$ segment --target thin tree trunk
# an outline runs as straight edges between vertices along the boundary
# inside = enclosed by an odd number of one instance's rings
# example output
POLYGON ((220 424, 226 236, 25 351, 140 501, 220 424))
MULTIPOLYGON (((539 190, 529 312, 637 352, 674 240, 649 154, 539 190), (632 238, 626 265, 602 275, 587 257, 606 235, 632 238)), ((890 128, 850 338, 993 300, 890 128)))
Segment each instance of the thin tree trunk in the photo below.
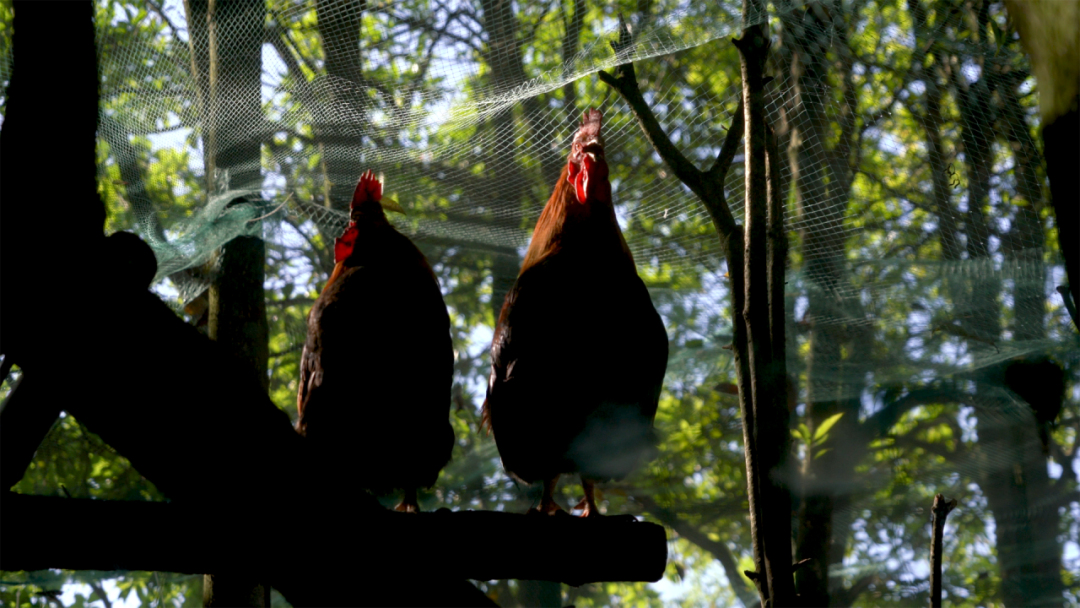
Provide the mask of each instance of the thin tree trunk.
MULTIPOLYGON (((797 95, 791 100, 793 129, 791 162, 799 215, 818 218, 801 231, 804 270, 810 285, 805 321, 811 326, 809 356, 806 362, 808 426, 812 431, 825 420, 843 413, 829 439, 835 443, 856 435, 843 430, 857 423, 858 400, 841 399, 842 346, 848 337, 844 325, 834 322, 843 317, 835 292, 842 280, 841 266, 844 240, 842 223, 848 199, 851 175, 848 143, 854 126, 853 107, 842 119, 846 127, 836 150, 828 150, 823 130, 829 121, 825 111, 825 92, 829 90, 827 60, 832 42, 832 23, 824 10, 811 4, 804 13, 794 13, 785 23, 785 39, 792 48, 791 78, 797 95)), ((845 448, 833 443, 831 450, 818 458, 808 445, 804 462, 796 560, 812 560, 796 572, 800 599, 808 605, 827 606, 830 602, 828 568, 841 559, 843 541, 834 532, 834 513, 855 473, 845 448)), ((845 74, 846 98, 852 93, 850 74, 845 74)), ((847 48, 837 48, 837 53, 847 53, 847 48)))
MULTIPOLYGON (((220 2, 216 0, 188 0, 186 4, 191 32, 192 54, 203 111, 203 135, 209 193, 225 190, 261 187, 261 137, 258 129, 264 122, 261 107, 261 42, 266 10, 262 0, 220 2)), ((241 236, 227 243, 220 252, 220 267, 210 287, 208 333, 251 381, 266 390, 268 386, 269 332, 265 306, 265 244, 258 236, 241 236)), ((238 572, 205 575, 203 601, 206 606, 269 606, 269 584, 261 584, 258 573, 243 572, 244 564, 238 564, 238 572)), ((208 539, 207 546, 215 546, 216 539, 208 539)), ((242 553, 244 547, 232 548, 242 553)))
POLYGON ((786 467, 790 444, 785 378, 777 374, 784 368, 775 359, 785 355, 773 351, 773 338, 778 335, 782 347, 782 330, 773 331, 771 326, 770 287, 773 277, 769 266, 770 240, 766 126, 764 95, 764 71, 768 50, 767 29, 759 21, 764 12, 761 4, 746 0, 743 10, 744 23, 758 23, 746 28, 742 38, 734 41, 740 52, 744 107, 746 184, 744 248, 744 313, 750 382, 740 382, 740 394, 749 388, 752 398, 754 418, 752 451, 756 453, 760 506, 764 572, 758 571, 759 581, 772 606, 790 606, 795 597, 792 575, 790 514, 791 506, 786 467))
POLYGON ((318 0, 315 4, 318 28, 325 56, 326 84, 329 88, 330 113, 316 113, 321 119, 314 127, 324 158, 324 187, 328 195, 327 206, 336 210, 348 212, 352 192, 359 177, 357 164, 360 159, 356 154, 363 143, 364 129, 368 126, 366 109, 355 104, 355 96, 361 86, 361 21, 367 5, 366 0, 347 0, 344 4, 318 0), (344 84, 353 86, 357 89, 339 95, 339 89, 344 84))
POLYGON ((947 516, 957 504, 956 500, 946 500, 942 494, 936 494, 932 506, 932 541, 930 555, 931 566, 930 577, 931 597, 930 604, 931 608, 941 608, 942 604, 943 547, 944 528, 947 516))
POLYGON ((942 90, 936 72, 941 64, 938 58, 936 41, 932 38, 928 39, 928 18, 927 9, 920 0, 908 0, 908 10, 912 17, 915 48, 925 50, 917 54, 912 65, 918 65, 915 76, 922 76, 926 87, 926 108, 925 113, 912 109, 911 113, 926 135, 933 191, 933 207, 937 215, 939 239, 942 247, 942 256, 945 261, 959 260, 961 254, 958 222, 951 204, 947 157, 942 139, 942 90), (930 67, 923 68, 924 54, 929 49, 933 62, 930 67))
MULTIPOLYGON (((586 6, 584 0, 573 0, 573 15, 567 14, 565 4, 560 2, 565 28, 562 47, 562 58, 564 65, 579 52, 580 38, 586 6)), ((572 128, 580 113, 577 108, 576 82, 569 82, 563 86, 563 101, 569 123, 572 128)))
POLYGON ((1001 118, 997 130, 1007 138, 1013 151, 1019 198, 1014 200, 1015 218, 1008 233, 1002 237, 1002 249, 1007 258, 1015 260, 1018 274, 1015 278, 1014 309, 1022 314, 1016 315, 1015 340, 1044 339, 1045 331, 1045 273, 1040 271, 1036 277, 1026 273, 1036 267, 1041 268, 1045 247, 1045 233, 1039 211, 1047 205, 1042 197, 1042 168, 1041 155, 1029 129, 1017 91, 1022 81, 1007 74, 1002 77, 1010 80, 997 88, 1002 102, 1001 118))
MULTIPOLYGON (((989 367, 976 383, 976 391, 984 397, 976 401, 980 451, 987 456, 980 483, 995 521, 1002 595, 1005 605, 1062 606, 1064 587, 1060 572, 1061 549, 1057 541, 1058 517, 1054 489, 1050 482, 1031 408, 1022 409, 1014 421, 1002 420, 1002 412, 1015 411, 1016 406, 997 397, 996 388, 1002 384, 1003 364, 989 367)), ((991 254, 984 209, 989 208, 993 162, 992 143, 998 138, 991 121, 991 104, 998 85, 999 70, 990 56, 984 60, 979 81, 969 84, 959 75, 952 76, 959 100, 961 137, 964 147, 969 201, 966 222, 967 251, 970 259, 989 259, 991 254)), ((1000 280, 990 277, 985 280, 953 286, 969 316, 960 322, 972 333, 995 343, 1000 339, 1002 313, 998 301, 1002 288, 1000 280)), ((1018 280, 1013 306, 1028 304, 1041 297, 1042 284, 1018 280)), ((1045 335, 1042 318, 1024 322, 1016 328, 1016 339, 1037 339, 1045 335)), ((974 38, 985 39, 989 20, 989 5, 984 2, 975 7, 974 38)), ((1022 215, 1012 228, 1021 238, 1020 230, 1032 231, 1031 218, 1022 215)), ((1019 181, 1021 195, 1035 196, 1034 184, 1019 181)), ((1028 182, 1033 168, 1029 164, 1020 173, 1028 182)), ((1008 103, 1009 90, 1000 97, 1008 103)))
MULTIPOLYGON (((519 35, 519 19, 514 4, 505 0, 479 0, 482 11, 481 19, 485 30, 488 35, 487 48, 484 58, 491 70, 495 83, 504 85, 496 89, 505 91, 528 80, 525 70, 522 44, 519 35)), ((523 118, 528 127, 526 137, 546 139, 554 136, 556 125, 547 120, 548 113, 541 105, 542 97, 530 96, 520 101, 523 112, 523 118)), ((543 183, 553 184, 560 174, 562 159, 558 153, 541 153, 540 162, 543 183)), ((506 116, 506 124, 501 126, 498 142, 515 141, 512 122, 512 109, 508 108, 499 113, 506 116)))

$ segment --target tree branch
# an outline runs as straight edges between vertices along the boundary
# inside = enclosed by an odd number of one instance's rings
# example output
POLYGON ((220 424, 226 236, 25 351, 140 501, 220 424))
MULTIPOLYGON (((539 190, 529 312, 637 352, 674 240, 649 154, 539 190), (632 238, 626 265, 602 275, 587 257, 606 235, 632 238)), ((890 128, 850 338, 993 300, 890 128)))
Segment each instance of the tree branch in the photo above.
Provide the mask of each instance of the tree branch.
POLYGON ((112 608, 112 604, 109 600, 108 595, 101 585, 92 581, 88 583, 92 591, 98 595, 100 600, 102 601, 105 608, 112 608))
MULTIPOLYGON (((646 137, 654 149, 671 171, 699 197, 705 205, 717 229, 724 238, 731 238, 736 232, 736 223, 727 205, 722 183, 741 137, 743 128, 733 125, 729 131, 717 162, 707 174, 699 169, 677 149, 661 126, 641 93, 632 62, 616 66, 613 75, 602 70, 597 73, 600 80, 619 93, 628 104, 635 115, 646 137), (725 155, 725 150, 730 151, 730 157, 726 163, 719 162, 725 155)), ((620 53, 632 43, 627 25, 622 25, 619 41, 611 43, 616 53, 620 53)), ((735 121, 740 122, 741 111, 735 121)))
POLYGON ((864 576, 856 580, 850 589, 837 589, 832 592, 835 606, 849 606, 853 604, 858 597, 872 586, 881 582, 880 576, 875 572, 864 576))
POLYGON ((724 570, 733 591, 746 608, 756 607, 760 603, 756 591, 748 584, 740 572, 736 558, 726 543, 712 540, 704 533, 688 522, 682 519, 673 511, 659 506, 648 496, 634 498, 649 514, 665 525, 671 528, 687 541, 712 554, 720 563, 724 570))
POLYGON ((909 409, 930 403, 965 403, 969 396, 950 387, 927 387, 913 390, 889 403, 879 410, 865 419, 860 428, 869 441, 875 438, 884 436, 909 409))
POLYGON ((957 505, 957 500, 946 500, 942 494, 936 494, 933 501, 932 512, 933 525, 931 555, 932 568, 930 574, 931 597, 930 602, 931 608, 941 608, 942 604, 942 564, 943 536, 945 521, 948 515, 957 505))
POLYGON ((903 435, 891 435, 887 437, 893 440, 892 448, 909 449, 921 449, 927 452, 938 456, 955 464, 956 460, 958 456, 957 452, 963 452, 964 448, 963 443, 957 442, 959 448, 955 451, 950 451, 942 444, 933 443, 921 440, 910 436, 910 434, 903 435))
POLYGON ((722 183, 726 176, 742 142, 744 127, 744 112, 743 101, 740 97, 737 109, 732 118, 732 122, 716 160, 706 175, 711 181, 722 183))
MULTIPOLYGON (((602 70, 598 72, 599 79, 620 93, 630 106, 649 142, 670 170, 704 202, 712 216, 715 208, 709 203, 713 197, 707 188, 704 174, 675 147, 644 99, 638 87, 632 64, 627 64, 616 68, 614 76, 602 70)), ((735 223, 730 211, 725 208, 723 212, 715 214, 714 221, 725 235, 733 231, 735 223)))
POLYGON ((448 31, 450 24, 464 14, 464 11, 456 11, 449 16, 443 28, 432 27, 432 23, 427 20, 403 14, 391 13, 391 15, 396 21, 408 26, 411 29, 418 29, 430 34, 435 34, 465 45, 480 55, 485 56, 487 55, 481 47, 475 41, 448 31))

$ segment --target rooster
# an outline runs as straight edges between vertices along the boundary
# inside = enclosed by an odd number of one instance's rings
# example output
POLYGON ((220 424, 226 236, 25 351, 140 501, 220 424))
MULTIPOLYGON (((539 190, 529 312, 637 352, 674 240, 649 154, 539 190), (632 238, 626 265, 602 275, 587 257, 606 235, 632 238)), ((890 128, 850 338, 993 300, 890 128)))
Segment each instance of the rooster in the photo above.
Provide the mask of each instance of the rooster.
POLYGON ((554 499, 554 490, 561 474, 579 473, 585 496, 576 507, 584 518, 599 515, 594 496, 595 483, 624 477, 655 450, 652 427, 668 358, 668 338, 663 322, 655 309, 615 217, 601 131, 602 113, 593 109, 584 114, 567 163, 539 219, 516 283, 507 295, 499 317, 491 349, 491 373, 482 415, 483 423, 493 434, 506 471, 526 483, 544 482, 540 506, 529 511, 552 515, 565 512, 554 499))
POLYGON ((449 421, 454 354, 450 334, 450 323, 437 278, 420 250, 389 223, 382 207, 401 211, 394 201, 382 201, 382 184, 369 170, 358 181, 351 204, 351 223, 335 244, 335 268, 309 315, 308 332, 301 359, 297 430, 317 449, 333 484, 356 476, 356 485, 381 495, 401 487, 405 495, 396 510, 412 512, 418 511, 417 488, 432 486, 450 457, 455 436, 449 421))

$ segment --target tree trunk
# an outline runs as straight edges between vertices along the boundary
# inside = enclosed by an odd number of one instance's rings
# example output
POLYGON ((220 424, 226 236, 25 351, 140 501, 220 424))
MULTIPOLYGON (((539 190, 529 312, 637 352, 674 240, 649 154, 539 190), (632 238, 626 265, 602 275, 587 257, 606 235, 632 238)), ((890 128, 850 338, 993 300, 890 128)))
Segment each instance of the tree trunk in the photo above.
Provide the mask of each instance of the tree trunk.
MULTIPOLYGON (((519 35, 519 20, 514 3, 503 0, 480 0, 483 27, 488 35, 487 46, 484 58, 491 70, 496 86, 497 90, 506 91, 527 81, 522 44, 519 35)), ((542 107, 542 97, 530 96, 521 100, 524 120, 528 126, 526 138, 548 139, 554 136, 556 126, 548 120, 548 112, 542 107)), ((561 173, 561 153, 557 153, 544 145, 539 159, 543 183, 553 184, 561 173)), ((508 107, 500 112, 500 117, 505 115, 509 130, 499 130, 498 142, 516 141, 512 126, 512 108, 508 107)))
MULTIPOLYGON (((1057 507, 1031 409, 999 397, 996 391, 1003 384, 1004 364, 989 367, 975 385, 981 398, 976 401, 980 452, 985 455, 980 482, 996 524, 997 552, 1002 583, 1001 593, 1005 605, 1060 606, 1063 601, 1057 507)), ((1000 84, 998 67, 986 57, 979 80, 969 85, 958 75, 953 76, 959 102, 969 197, 966 231, 967 252, 971 259, 990 259, 989 233, 983 210, 989 207, 993 164, 992 144, 998 137, 990 120, 992 99, 1000 84)), ((999 279, 993 278, 954 286, 951 290, 961 300, 956 307, 970 316, 961 322, 968 331, 995 343, 1000 339, 1001 311, 998 302, 1002 287, 999 279)), ((1035 305, 1044 298, 1042 281, 1017 277, 1014 307, 1035 305)), ((1007 242, 1017 243, 1018 239, 1033 239, 1036 246, 1042 242, 1030 211, 1020 208, 1007 242)), ((1016 340, 1034 340, 1046 336, 1041 315, 1036 319, 1019 319, 1015 331, 1016 340)), ((1035 167, 1029 162, 1017 165, 1019 191, 1025 198, 1038 196, 1033 177, 1035 167)), ((974 37, 985 40, 989 19, 987 2, 976 7, 974 37)), ((1001 99, 1016 111, 1015 93, 1005 81, 1001 99)), ((1017 252, 1015 247, 1005 247, 1012 256, 1026 258, 1028 252, 1017 252)), ((1020 139, 1018 160, 1023 160, 1024 137, 1012 134, 1020 139)), ((1041 259, 1038 247, 1031 253, 1037 261, 1041 259)))
POLYGON ((263 284, 265 280, 265 245, 262 239, 255 237, 238 237, 224 245, 222 253, 221 268, 210 289, 209 337, 219 343, 225 352, 241 363, 247 374, 265 390, 270 386, 267 371, 269 356, 268 338, 269 334, 263 284))
POLYGON ((774 606, 790 606, 795 598, 792 569, 790 513, 791 505, 787 464, 790 450, 790 435, 786 379, 782 377, 784 366, 777 360, 784 357, 782 330, 771 327, 775 306, 770 288, 776 279, 768 264, 776 250, 771 242, 769 189, 767 167, 767 132, 764 97, 764 68, 769 48, 767 29, 759 20, 765 16, 763 4, 747 0, 743 4, 743 23, 752 23, 734 43, 740 52, 745 129, 745 183, 744 278, 743 322, 746 328, 746 353, 750 377, 741 376, 739 382, 741 396, 749 392, 752 399, 753 423, 748 425, 744 410, 744 427, 753 431, 746 458, 757 458, 757 466, 748 468, 748 475, 753 476, 756 468, 759 511, 762 519, 756 531, 755 549, 763 550, 761 562, 765 568, 756 572, 762 597, 774 606), (774 353, 774 335, 781 350, 774 353))
MULTIPOLYGON (((523 52, 519 38, 519 19, 514 4, 500 0, 480 0, 483 27, 488 36, 485 60, 492 72, 492 77, 497 90, 506 91, 526 81, 523 52)), ((492 193, 492 199, 508 203, 518 208, 529 203, 527 185, 515 152, 509 152, 511 163, 501 166, 499 178, 493 184, 498 190, 492 193)), ((520 270, 520 258, 496 254, 493 258, 492 281, 492 300, 493 320, 496 325, 506 295, 513 286, 520 270)), ((520 604, 531 606, 560 606, 562 597, 562 586, 559 582, 536 580, 520 580, 517 595, 520 604)), ((526 127, 525 139, 545 138, 553 136, 553 128, 545 118, 547 114, 542 108, 538 97, 531 96, 521 101, 526 127)), ((513 107, 505 107, 493 118, 494 142, 517 142, 513 107)), ((554 154, 540 156, 542 183, 554 185, 560 174, 561 167, 554 154)), ((506 150, 494 145, 492 154, 506 154, 506 150)))
MULTIPOLYGON (((998 416, 979 418, 980 447, 1010 468, 985 469, 981 484, 995 518, 999 564, 1002 580, 1002 598, 1006 605, 1063 606, 1064 584, 1061 575, 1061 547, 1057 539, 1060 520, 1057 507, 1057 488, 1049 478, 1035 420, 1029 407, 1021 406, 1020 421, 1005 422, 998 416)), ((1045 272, 1032 270, 1042 267, 1045 237, 1038 209, 1042 207, 1038 150, 1028 130, 1016 89, 1022 83, 997 66, 985 66, 982 73, 999 81, 994 90, 971 89, 986 96, 984 103, 988 104, 991 92, 996 92, 1001 101, 1004 127, 997 129, 1012 144, 1020 203, 1016 206, 1010 232, 1002 237, 1002 249, 1014 268, 1014 339, 1019 342, 1045 339, 1045 272)), ((967 127, 972 124, 984 130, 971 135, 992 138, 995 134, 994 126, 969 122, 968 112, 981 107, 978 100, 960 106, 967 127)), ((987 174, 993 167, 988 152, 984 170, 987 174)), ((1001 366, 990 371, 1000 383, 1001 366)), ((1000 407, 1014 410, 1018 405, 998 403, 1000 407)))
MULTIPOLYGON (((784 24, 785 41, 792 55, 790 70, 796 96, 789 101, 792 129, 790 157, 799 215, 817 218, 801 232, 801 247, 809 289, 805 325, 810 326, 810 354, 806 362, 808 426, 812 432, 828 418, 841 414, 830 435, 829 451, 819 456, 808 445, 803 467, 796 560, 812 560, 796 572, 798 593, 805 605, 824 606, 830 605, 829 568, 843 559, 846 526, 835 527, 834 513, 846 502, 856 474, 850 455, 860 449, 856 446, 859 400, 844 395, 843 378, 845 363, 842 346, 855 337, 843 321, 846 315, 836 291, 843 280, 844 238, 843 222, 853 176, 850 155, 855 123, 855 90, 851 80, 851 55, 847 46, 844 20, 834 20, 821 8, 811 4, 805 11, 793 11, 784 24), (839 142, 829 150, 823 128, 830 122, 825 109, 826 91, 830 90, 827 61, 835 34, 845 102, 839 120, 841 127, 839 142)), ((863 340, 855 340, 855 350, 859 350, 863 340)), ((842 14, 838 6, 832 12, 842 14)))
POLYGON ((315 5, 319 34, 324 52, 327 79, 323 81, 329 89, 328 94, 330 113, 310 108, 317 118, 314 128, 324 156, 324 177, 329 183, 324 185, 330 197, 325 203, 328 207, 348 213, 352 192, 361 172, 357 170, 363 141, 364 129, 369 124, 366 108, 358 107, 355 101, 361 90, 361 21, 367 5, 366 0, 348 0, 344 3, 331 3, 326 0, 316 0, 315 5), (356 88, 341 92, 342 85, 356 88))
MULTIPOLYGON (((1064 589, 1061 577, 1061 547, 1057 541, 1058 527, 1057 503, 1037 437, 1035 423, 1029 413, 1020 420, 1003 420, 999 409, 995 420, 990 423, 987 408, 980 408, 979 441, 980 449, 987 457, 980 485, 986 496, 988 506, 994 516, 998 565, 1001 578, 1001 600, 1005 606, 1062 606, 1064 589), (1000 464, 990 467, 991 462, 1000 464)), ((1011 404, 999 403, 1001 409, 1015 407, 1011 404)))
MULTIPOLYGON (((567 14, 565 3, 559 2, 563 17, 565 29, 562 46, 562 58, 564 65, 577 54, 580 47, 580 36, 586 9, 585 0, 573 0, 573 15, 567 14)), ((572 129, 579 115, 577 104, 576 82, 569 82, 563 86, 563 103, 566 110, 565 115, 572 129)))
MULTIPOLYGON (((187 0, 193 59, 203 111, 203 140, 206 157, 208 192, 214 194, 226 189, 258 189, 261 185, 261 127, 264 121, 261 108, 261 42, 266 10, 263 1, 257 0, 219 2, 215 0, 187 0)), ((265 243, 256 236, 241 236, 227 243, 220 252, 220 267, 210 287, 209 300, 209 335, 246 376, 265 390, 268 386, 269 332, 265 306, 265 243)), ((268 606, 270 586, 259 582, 260 576, 249 571, 205 575, 203 601, 206 606, 268 606)))

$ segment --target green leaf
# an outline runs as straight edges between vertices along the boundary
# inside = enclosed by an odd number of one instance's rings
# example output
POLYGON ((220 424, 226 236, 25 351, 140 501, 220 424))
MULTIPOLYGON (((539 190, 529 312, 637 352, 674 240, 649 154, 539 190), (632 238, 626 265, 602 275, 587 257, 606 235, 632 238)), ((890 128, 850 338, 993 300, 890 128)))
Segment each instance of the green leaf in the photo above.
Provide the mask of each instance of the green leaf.
POLYGON ((814 430, 813 439, 816 442, 823 439, 828 432, 836 423, 841 417, 843 414, 842 412, 833 415, 826 419, 814 430))
POLYGON ((794 438, 799 439, 805 442, 809 442, 810 432, 808 426, 804 423, 799 423, 799 424, 797 429, 792 429, 792 434, 794 438))

